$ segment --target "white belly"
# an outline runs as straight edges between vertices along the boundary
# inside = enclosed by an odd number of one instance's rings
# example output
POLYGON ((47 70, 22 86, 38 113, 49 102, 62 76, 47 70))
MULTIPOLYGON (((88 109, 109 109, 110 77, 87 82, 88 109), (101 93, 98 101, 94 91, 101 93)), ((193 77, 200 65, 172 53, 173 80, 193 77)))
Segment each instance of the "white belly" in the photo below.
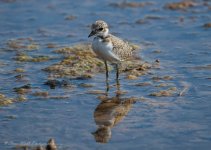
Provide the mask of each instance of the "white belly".
POLYGON ((112 52, 113 48, 113 46, 111 42, 102 42, 102 39, 97 37, 95 37, 92 44, 93 51, 96 53, 98 57, 105 61, 106 59, 106 61, 115 62, 120 61, 119 57, 112 52))

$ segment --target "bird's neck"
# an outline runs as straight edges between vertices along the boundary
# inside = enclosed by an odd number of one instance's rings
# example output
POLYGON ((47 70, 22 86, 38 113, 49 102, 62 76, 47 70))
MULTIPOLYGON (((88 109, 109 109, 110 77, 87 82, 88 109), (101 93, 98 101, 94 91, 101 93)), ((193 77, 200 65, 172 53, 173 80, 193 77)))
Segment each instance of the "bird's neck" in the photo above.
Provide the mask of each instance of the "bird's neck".
POLYGON ((104 39, 108 37, 109 37, 109 30, 107 29, 104 30, 106 31, 102 34, 97 36, 100 37, 98 38, 104 39))
POLYGON ((109 36, 107 35, 105 36, 96 36, 101 39, 105 39, 109 36))

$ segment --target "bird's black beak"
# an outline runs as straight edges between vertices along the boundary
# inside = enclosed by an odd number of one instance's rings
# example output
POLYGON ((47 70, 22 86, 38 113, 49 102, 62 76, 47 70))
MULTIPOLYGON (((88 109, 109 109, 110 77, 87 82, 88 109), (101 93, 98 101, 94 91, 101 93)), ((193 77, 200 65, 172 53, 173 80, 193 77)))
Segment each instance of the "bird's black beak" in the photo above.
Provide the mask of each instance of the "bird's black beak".
POLYGON ((91 31, 91 32, 88 37, 88 38, 96 34, 96 32, 95 31, 91 31))

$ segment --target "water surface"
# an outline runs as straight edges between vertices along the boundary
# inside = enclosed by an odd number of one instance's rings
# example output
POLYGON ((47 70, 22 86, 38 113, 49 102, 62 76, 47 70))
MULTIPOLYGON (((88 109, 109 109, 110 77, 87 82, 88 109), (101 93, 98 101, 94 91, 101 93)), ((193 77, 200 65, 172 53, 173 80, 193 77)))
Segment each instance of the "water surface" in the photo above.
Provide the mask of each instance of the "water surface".
MULTIPOLYGON (((198 5, 185 11, 181 10, 174 11, 162 8, 168 2, 174 2, 165 0, 155 1, 149 6, 133 8, 117 8, 110 5, 113 1, 85 1, 45 0, 41 1, 29 0, 19 0, 12 2, 0 1, 0 78, 0 93, 15 99, 19 96, 12 88, 31 83, 32 92, 38 89, 49 92, 50 98, 37 97, 29 93, 25 95, 26 101, 14 103, 0 108, 0 149, 11 149, 16 145, 22 144, 35 145, 44 145, 49 138, 54 138, 60 149, 175 149, 209 149, 211 145, 211 91, 211 68, 211 44, 210 40, 211 34, 210 28, 204 28, 203 25, 211 21, 211 12, 209 7, 202 4, 206 1, 197 1, 198 5), (98 129, 94 115, 96 109, 101 103, 97 95, 87 93, 91 90, 106 90, 105 75, 100 73, 88 80, 74 80, 66 79, 72 84, 74 88, 57 87, 51 90, 48 85, 44 85, 49 75, 42 69, 62 59, 60 55, 53 53, 53 49, 47 48, 47 43, 54 43, 59 47, 72 45, 82 42, 92 42, 87 37, 90 31, 89 25, 97 19, 102 19, 110 24, 112 33, 130 41, 141 45, 142 49, 139 54, 143 60, 153 63, 158 58, 161 66, 150 70, 148 74, 140 77, 136 80, 126 80, 124 73, 120 78, 120 90, 128 92, 119 99, 135 97, 140 99, 135 103, 131 103, 128 107, 121 105, 113 108, 108 106, 108 111, 118 112, 117 108, 126 109, 127 113, 111 128, 111 135, 106 144, 96 142, 92 133, 98 129), (31 38, 39 45, 39 49, 27 53, 31 55, 46 55, 54 58, 49 61, 37 63, 13 61, 18 52, 9 48, 7 44, 10 39, 31 38), (155 86, 161 83, 164 83, 178 88, 177 93, 167 97, 154 97, 149 94, 167 88, 155 86), (14 76, 21 74, 13 72, 17 68, 24 68, 26 72, 21 73, 26 77, 20 81, 14 76), (171 76, 172 80, 153 81, 152 77, 162 77, 171 76), (152 86, 135 86, 136 83, 151 82, 152 86), (81 83, 94 84, 92 88, 84 88, 80 86, 81 83), (140 19, 145 19, 146 23, 141 24, 135 23, 140 19), (69 15, 76 16, 72 21, 66 19, 69 15), (178 96, 182 89, 186 89, 182 96, 178 96)), ((116 97, 116 92, 115 72, 111 70, 109 84, 112 86, 108 92, 109 97, 116 97)))

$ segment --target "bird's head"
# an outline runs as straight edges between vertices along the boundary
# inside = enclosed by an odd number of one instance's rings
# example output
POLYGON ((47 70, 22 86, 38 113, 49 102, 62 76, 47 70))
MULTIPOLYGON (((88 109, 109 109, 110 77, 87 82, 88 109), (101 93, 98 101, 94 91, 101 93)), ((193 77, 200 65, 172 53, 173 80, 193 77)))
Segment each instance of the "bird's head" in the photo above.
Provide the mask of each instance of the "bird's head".
POLYGON ((101 37, 106 37, 108 35, 109 31, 107 23, 101 20, 97 20, 96 22, 92 24, 91 28, 91 32, 88 37, 95 36, 93 35, 101 37))

